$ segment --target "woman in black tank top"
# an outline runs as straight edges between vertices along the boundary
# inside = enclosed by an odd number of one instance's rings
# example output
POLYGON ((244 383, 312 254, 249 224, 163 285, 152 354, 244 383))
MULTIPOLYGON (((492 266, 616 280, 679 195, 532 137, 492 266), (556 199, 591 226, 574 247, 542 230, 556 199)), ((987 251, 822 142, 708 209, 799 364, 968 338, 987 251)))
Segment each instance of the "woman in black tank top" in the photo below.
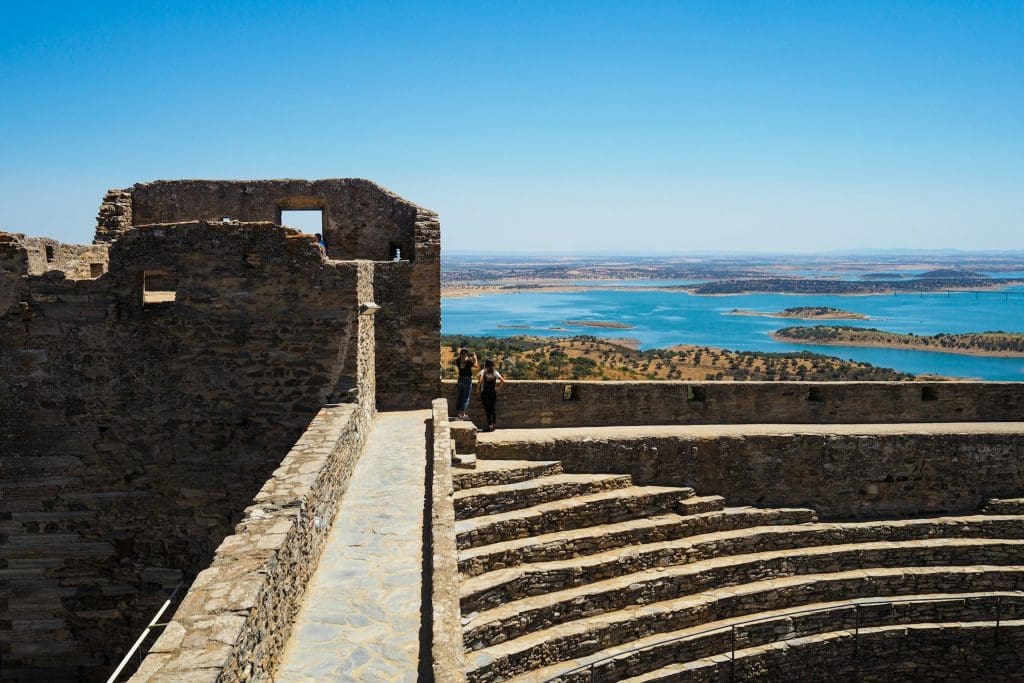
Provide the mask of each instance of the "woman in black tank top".
POLYGON ((504 379, 495 368, 492 360, 486 360, 484 369, 478 375, 478 391, 485 409, 487 420, 486 432, 494 431, 496 420, 496 401, 498 388, 504 383, 504 379))

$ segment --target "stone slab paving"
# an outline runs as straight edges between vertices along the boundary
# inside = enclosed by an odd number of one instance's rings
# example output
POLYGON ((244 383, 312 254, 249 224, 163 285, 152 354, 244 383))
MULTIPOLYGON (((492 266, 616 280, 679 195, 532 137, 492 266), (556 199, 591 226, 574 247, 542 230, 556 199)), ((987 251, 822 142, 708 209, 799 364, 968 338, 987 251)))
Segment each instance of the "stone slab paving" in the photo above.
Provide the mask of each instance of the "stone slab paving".
POLYGON ((305 683, 335 681, 416 681, 420 647, 422 548, 426 461, 425 423, 431 416, 430 410, 379 413, 341 505, 275 679, 276 683, 305 683))

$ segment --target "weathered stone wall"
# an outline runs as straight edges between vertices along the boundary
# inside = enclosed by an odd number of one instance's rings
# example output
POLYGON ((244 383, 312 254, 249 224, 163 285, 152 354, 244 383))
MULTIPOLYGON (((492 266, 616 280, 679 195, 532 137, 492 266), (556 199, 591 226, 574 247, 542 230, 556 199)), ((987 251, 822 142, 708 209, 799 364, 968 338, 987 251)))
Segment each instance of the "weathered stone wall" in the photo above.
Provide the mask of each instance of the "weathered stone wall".
POLYGON ((536 441, 478 442, 478 455, 485 458, 559 460, 569 472, 623 473, 632 475, 637 484, 689 485, 699 492, 724 496, 730 505, 813 507, 825 518, 859 518, 909 516, 928 513, 977 511, 988 498, 1019 497, 1024 490, 1024 433, 1020 425, 1001 433, 986 433, 968 429, 934 434, 922 429, 883 435, 810 433, 757 434, 755 429, 743 434, 620 434, 612 436, 593 431, 559 435, 557 430, 536 441))
MULTIPOLYGON (((1024 420, 1024 382, 706 382, 696 383, 652 381, 645 382, 508 381, 500 390, 497 411, 499 427, 511 428, 669 424, 790 423, 805 424, 1003 421, 1024 420)), ((476 424, 486 424, 482 406, 474 395, 469 409, 476 424)), ((444 395, 453 407, 458 390, 454 381, 444 381, 444 395)))
POLYGON ((368 405, 347 404, 323 408, 254 499, 234 533, 221 543, 209 568, 202 571, 131 681, 186 681, 190 683, 265 680, 271 677, 290 635, 292 623, 302 603, 303 594, 324 547, 340 498, 346 489, 370 427, 371 411, 368 405))
POLYGON ((432 447, 430 521, 431 555, 432 559, 430 579, 432 641, 431 654, 434 680, 440 683, 463 683, 466 679, 461 620, 458 557, 456 542, 454 500, 452 473, 453 444, 445 400, 436 398, 432 403, 432 447))
POLYGON ((96 241, 110 239, 126 226, 198 220, 220 221, 227 220, 280 222, 282 210, 322 210, 324 237, 330 259, 362 259, 375 261, 375 296, 382 309, 376 318, 378 345, 376 378, 378 404, 382 409, 422 407, 438 395, 440 370, 440 229, 436 214, 407 201, 371 181, 357 179, 330 179, 322 180, 263 180, 241 181, 196 180, 162 181, 138 184, 120 193, 109 192, 100 211, 96 241), (393 261, 394 249, 398 249, 403 261, 393 261))
POLYGON ((23 250, 23 257, 27 263, 27 274, 40 275, 50 271, 60 271, 66 279, 90 279, 100 276, 107 271, 109 258, 108 249, 106 244, 84 245, 64 244, 52 239, 43 237, 29 237, 19 234, 4 233, 8 238, 8 243, 18 242, 23 250))
POLYGON ((373 374, 373 315, 358 315, 359 299, 373 291, 371 264, 328 261, 308 239, 272 224, 218 224, 192 223, 136 229, 122 235, 110 248, 110 271, 98 279, 70 281, 59 270, 28 276, 28 247, 15 236, 0 235, 0 462, 2 481, 0 557, 5 574, 0 593, 0 640, 4 680, 94 680, 107 674, 173 586, 207 566, 215 549, 321 406, 373 374), (144 304, 143 283, 147 270, 173 274, 174 301, 144 304))

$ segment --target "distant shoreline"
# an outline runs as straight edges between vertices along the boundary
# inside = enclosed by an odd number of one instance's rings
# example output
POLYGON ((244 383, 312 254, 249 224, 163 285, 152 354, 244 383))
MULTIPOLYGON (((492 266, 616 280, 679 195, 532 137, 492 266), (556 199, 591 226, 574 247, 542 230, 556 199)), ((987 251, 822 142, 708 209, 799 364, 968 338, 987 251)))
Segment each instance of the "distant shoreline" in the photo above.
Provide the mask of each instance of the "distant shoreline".
MULTIPOLYGON (((602 280, 579 281, 584 284, 566 284, 551 280, 480 285, 442 284, 441 293, 442 298, 462 298, 482 295, 536 293, 580 293, 592 291, 609 291, 624 292, 657 291, 706 297, 751 295, 758 294, 839 296, 846 297, 873 296, 890 296, 896 294, 932 294, 960 292, 999 292, 1018 283, 995 283, 991 285, 955 286, 931 289, 918 289, 891 287, 870 291, 848 291, 844 292, 822 291, 782 291, 770 288, 752 288, 735 291, 709 292, 698 291, 699 285, 658 285, 656 280, 649 280, 650 284, 624 286, 620 284, 604 284, 602 280)), ((827 280, 821 282, 832 283, 837 281, 827 280)))

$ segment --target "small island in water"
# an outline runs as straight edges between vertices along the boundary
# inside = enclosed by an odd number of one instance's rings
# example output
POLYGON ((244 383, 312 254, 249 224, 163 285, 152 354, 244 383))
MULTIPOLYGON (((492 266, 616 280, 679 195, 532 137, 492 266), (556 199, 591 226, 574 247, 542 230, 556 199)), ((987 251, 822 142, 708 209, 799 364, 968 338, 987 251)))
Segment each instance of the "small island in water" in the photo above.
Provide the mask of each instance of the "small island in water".
POLYGON ((848 326, 800 326, 783 328, 773 333, 773 338, 779 341, 820 345, 860 346, 871 347, 909 349, 983 356, 1024 357, 1024 334, 995 331, 977 333, 945 334, 941 333, 929 336, 889 332, 873 328, 863 328, 848 326))
POLYGON ((566 320, 562 323, 569 326, 582 327, 607 328, 618 329, 633 329, 635 326, 623 323, 611 321, 587 320, 566 320))
POLYGON ((870 319, 866 315, 831 307, 819 306, 802 306, 800 307, 790 307, 778 312, 764 312, 741 309, 734 309, 726 314, 731 315, 754 316, 815 320, 830 319, 859 319, 863 320, 870 319))

